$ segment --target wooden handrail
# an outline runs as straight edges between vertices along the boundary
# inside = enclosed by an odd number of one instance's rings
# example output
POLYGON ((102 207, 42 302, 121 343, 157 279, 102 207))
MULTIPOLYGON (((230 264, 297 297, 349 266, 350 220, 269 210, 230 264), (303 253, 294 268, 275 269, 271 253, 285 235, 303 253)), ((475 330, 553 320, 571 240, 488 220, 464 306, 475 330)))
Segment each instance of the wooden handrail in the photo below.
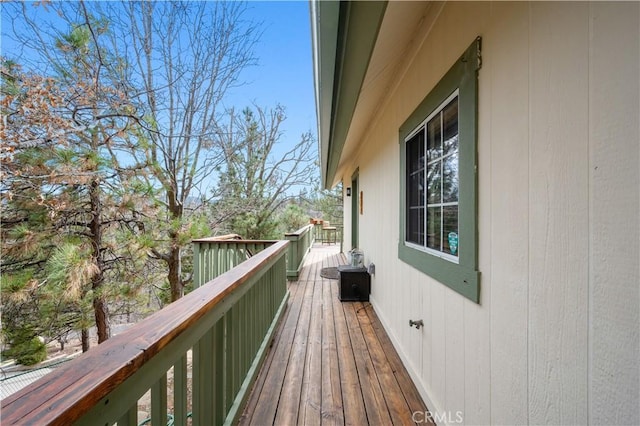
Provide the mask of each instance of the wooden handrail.
POLYGON ((285 237, 294 236, 299 236, 305 233, 305 232, 309 232, 313 227, 313 225, 312 224, 308 224, 293 232, 287 233, 285 233, 285 237))
POLYGON ((0 420, 1 425, 28 424, 39 424, 67 425, 76 421, 100 404, 110 404, 105 397, 139 371, 165 348, 177 342, 184 346, 189 342, 182 342, 182 334, 196 325, 213 309, 219 305, 244 283, 262 273, 264 268, 280 257, 287 248, 288 241, 281 241, 276 243, 182 298, 63 366, 1 401, 0 420))
POLYGON ((245 240, 241 238, 232 238, 238 234, 229 234, 225 235, 216 237, 211 237, 196 239, 192 240, 193 243, 206 243, 210 242, 223 243, 231 243, 246 242, 266 244, 272 244, 277 242, 279 240, 245 240))
POLYGON ((223 235, 217 236, 204 238, 196 240, 197 241, 202 242, 209 241, 240 240, 244 239, 238 234, 225 234, 227 235, 223 235))

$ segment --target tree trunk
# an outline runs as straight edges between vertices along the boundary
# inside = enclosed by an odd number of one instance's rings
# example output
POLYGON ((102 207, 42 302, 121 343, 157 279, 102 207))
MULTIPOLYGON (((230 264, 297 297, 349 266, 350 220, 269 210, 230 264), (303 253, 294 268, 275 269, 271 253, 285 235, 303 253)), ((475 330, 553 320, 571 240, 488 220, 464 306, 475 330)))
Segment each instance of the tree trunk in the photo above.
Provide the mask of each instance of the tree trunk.
POLYGON ((82 351, 83 353, 88 351, 90 347, 89 337, 89 333, 88 329, 84 328, 82 328, 81 333, 81 337, 82 351))
POLYGON ((108 310, 106 302, 104 298, 100 296, 93 299, 93 303, 98 339, 99 344, 107 340, 110 336, 110 327, 109 323, 108 310))
POLYGON ((104 282, 104 263, 102 253, 102 237, 103 229, 101 220, 102 212, 102 205, 100 197, 99 180, 93 180, 90 186, 90 196, 92 212, 92 217, 89 226, 91 233, 91 241, 93 248, 92 257, 94 262, 97 267, 97 271, 91 280, 92 288, 94 292, 93 306, 99 344, 105 341, 110 337, 110 330, 108 308, 105 298, 101 294, 100 290, 104 282))
POLYGON ((181 298, 183 294, 183 285, 181 277, 181 250, 177 243, 170 249, 168 262, 168 279, 170 284, 171 294, 171 301, 173 302, 181 298))
MULTIPOLYGON (((168 280, 170 285, 171 297, 171 303, 181 298, 183 294, 183 286, 181 260, 182 251, 180 245, 179 237, 178 233, 173 230, 169 232, 171 243, 167 260, 168 268, 168 280)), ((168 190, 169 209, 172 219, 180 221, 183 219, 183 208, 181 203, 177 198, 177 191, 173 190, 168 190)))

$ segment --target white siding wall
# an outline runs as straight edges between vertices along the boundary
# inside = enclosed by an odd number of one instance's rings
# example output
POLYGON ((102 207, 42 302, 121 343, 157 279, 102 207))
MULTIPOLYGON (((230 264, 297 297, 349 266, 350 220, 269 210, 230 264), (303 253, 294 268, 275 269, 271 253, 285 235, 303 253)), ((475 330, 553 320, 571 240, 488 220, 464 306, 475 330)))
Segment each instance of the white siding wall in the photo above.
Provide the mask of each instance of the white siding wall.
MULTIPOLYGON (((453 2, 438 10, 438 19, 407 68, 398 70, 399 81, 377 113, 344 181, 348 187, 352 171, 359 166, 360 188, 364 193, 364 214, 360 216, 360 242, 367 261, 377 264, 372 283, 372 301, 431 409, 442 414, 461 411, 467 424, 576 424, 593 423, 638 424, 640 420, 640 14, 640 3, 487 3, 453 2), (476 305, 397 259, 399 163, 398 128, 477 34, 483 36, 483 65, 479 80, 479 266, 482 274, 481 305, 476 305), (408 319, 424 319, 425 327, 420 330, 408 327, 408 319)), ((345 198, 345 237, 350 239, 350 199, 345 198)))

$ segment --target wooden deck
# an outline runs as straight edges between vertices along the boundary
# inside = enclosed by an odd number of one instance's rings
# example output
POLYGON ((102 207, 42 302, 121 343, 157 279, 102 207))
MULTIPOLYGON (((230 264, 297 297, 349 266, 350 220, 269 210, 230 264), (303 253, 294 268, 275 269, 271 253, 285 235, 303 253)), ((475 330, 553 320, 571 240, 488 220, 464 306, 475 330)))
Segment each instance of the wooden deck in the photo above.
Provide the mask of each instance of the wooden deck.
POLYGON ((338 253, 338 245, 325 246, 315 245, 307 257, 298 282, 289 283, 290 298, 288 307, 240 421, 240 425, 318 425, 322 424, 383 425, 414 424, 411 413, 420 412, 415 419, 421 422, 427 409, 369 302, 339 302, 337 281, 320 277, 320 268, 347 263, 342 255, 338 253))

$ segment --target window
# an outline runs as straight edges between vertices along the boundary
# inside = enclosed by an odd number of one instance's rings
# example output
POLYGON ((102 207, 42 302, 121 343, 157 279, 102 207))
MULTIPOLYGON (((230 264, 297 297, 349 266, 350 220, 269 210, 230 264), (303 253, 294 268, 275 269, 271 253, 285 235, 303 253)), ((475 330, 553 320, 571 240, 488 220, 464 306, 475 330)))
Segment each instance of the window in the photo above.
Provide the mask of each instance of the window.
POLYGON ((458 232, 458 210, 459 206, 458 193, 458 165, 459 138, 458 125, 458 89, 413 132, 406 138, 406 197, 408 201, 406 213, 406 242, 418 248, 451 261, 457 262, 458 232))
POLYGON ((399 249, 399 258, 472 300, 479 303, 479 273, 477 269, 476 137, 477 97, 477 73, 480 66, 480 39, 477 39, 431 91, 414 112, 400 128, 401 190, 401 223, 399 249))

